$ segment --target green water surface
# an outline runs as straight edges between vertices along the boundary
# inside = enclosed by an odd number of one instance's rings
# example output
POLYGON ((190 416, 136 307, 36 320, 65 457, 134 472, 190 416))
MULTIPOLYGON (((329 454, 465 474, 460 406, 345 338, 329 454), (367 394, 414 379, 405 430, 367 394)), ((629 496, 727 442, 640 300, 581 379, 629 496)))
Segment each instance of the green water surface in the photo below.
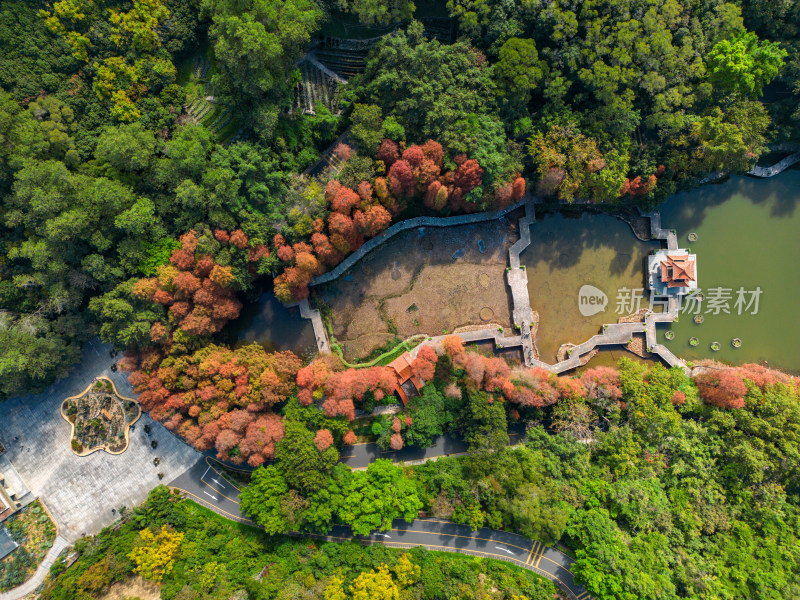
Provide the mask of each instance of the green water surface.
POLYGON ((677 229, 680 247, 690 247, 698 256, 698 284, 708 298, 708 288, 731 288, 730 314, 707 314, 708 305, 700 309, 706 320, 700 325, 694 323, 690 315, 682 315, 679 322, 670 326, 675 333, 674 341, 666 341, 664 335, 667 328, 659 329, 658 336, 673 352, 686 359, 711 358, 735 364, 756 362, 794 372, 800 370, 800 233, 800 171, 789 171, 767 180, 735 176, 723 184, 708 186, 672 197, 661 207, 662 227, 677 229), (751 314, 752 308, 739 316, 734 306, 739 286, 749 291, 760 287, 762 291, 757 314, 751 314), (737 337, 742 339, 742 348, 734 349, 730 341, 737 337), (701 340, 697 348, 689 346, 688 339, 693 336, 701 340), (690 232, 697 232, 698 239, 693 244, 686 239, 690 232), (714 352, 709 347, 714 340, 721 344, 721 350, 714 352))

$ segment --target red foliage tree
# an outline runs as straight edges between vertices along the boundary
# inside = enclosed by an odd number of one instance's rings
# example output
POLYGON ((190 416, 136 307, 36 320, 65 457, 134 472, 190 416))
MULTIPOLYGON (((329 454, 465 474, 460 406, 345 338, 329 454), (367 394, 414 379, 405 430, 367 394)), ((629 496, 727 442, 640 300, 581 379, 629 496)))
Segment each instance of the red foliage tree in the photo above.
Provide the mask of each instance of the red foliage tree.
POLYGON ((180 301, 172 304, 169 309, 170 313, 174 315, 177 319, 181 320, 189 314, 191 307, 188 302, 180 301))
POLYGON ((424 159, 418 168, 417 166, 414 171, 419 190, 423 190, 440 174, 440 168, 428 159, 424 159))
POLYGON ((332 433, 326 429, 319 429, 316 433, 314 442, 317 449, 322 452, 332 446, 334 441, 332 433))
POLYGON ((393 141, 389 139, 383 139, 378 147, 377 156, 377 160, 384 162, 387 169, 391 167, 399 158, 400 154, 398 145, 393 141))
POLYGON ((441 168, 443 160, 444 154, 442 145, 433 140, 429 139, 421 146, 421 148, 426 158, 430 160, 437 166, 441 168))
POLYGON ((402 449, 404 444, 403 439, 400 433, 393 433, 390 438, 390 447, 396 451, 402 449))
POLYGON ((620 190, 620 196, 629 195, 633 197, 643 196, 651 192, 655 187, 657 183, 657 176, 654 174, 643 180, 639 175, 632 180, 626 179, 620 190))
POLYGON ((346 187, 341 187, 336 194, 331 204, 331 209, 344 215, 349 215, 354 207, 358 205, 361 199, 359 195, 351 189, 346 187))
POLYGON ((363 181, 357 185, 357 192, 363 204, 368 204, 372 202, 372 198, 373 192, 372 185, 367 181, 363 181))
POLYGON ((230 238, 230 243, 237 248, 242 249, 247 248, 248 244, 248 239, 242 230, 237 229, 231 233, 230 238))
POLYGON ((412 168, 417 167, 420 165, 425 157, 424 153, 421 147, 417 145, 412 145, 405 150, 402 155, 402 159, 408 163, 412 168))
POLYGON ((173 300, 173 296, 168 292, 159 288, 154 294, 152 299, 156 302, 163 305, 169 305, 173 300))
POLYGON ((721 408, 732 409, 744 408, 745 402, 744 398, 748 388, 734 369, 708 369, 694 377, 701 398, 707 403, 721 408))
POLYGON ((357 436, 352 430, 348 430, 345 434, 343 438, 343 443, 347 445, 352 445, 356 444, 357 440, 357 436))
POLYGON ((597 400, 610 399, 616 401, 622 399, 622 392, 620 386, 619 374, 617 370, 609 367, 597 367, 586 370, 580 378, 583 385, 586 389, 586 393, 587 397, 597 400))
POLYGON ((193 274, 201 278, 207 277, 215 265, 214 260, 210 257, 203 257, 196 262, 193 274))
POLYGON ((225 429, 218 434, 215 441, 215 447, 219 455, 227 455, 234 447, 238 445, 241 440, 241 436, 235 432, 229 429, 225 429))
POLYGON ((412 370, 424 381, 429 381, 433 378, 435 371, 435 366, 438 359, 437 355, 431 347, 425 344, 418 352, 417 355, 412 364, 412 370))
POLYGON ((190 231, 180 236, 179 240, 181 244, 181 248, 191 254, 195 253, 198 241, 196 233, 192 229, 190 231))
POLYGON ((382 206, 376 205, 368 208, 364 214, 365 216, 365 223, 362 232, 366 236, 371 237, 375 236, 385 229, 391 221, 391 214, 382 206))
POLYGON ((328 181, 326 185, 325 192, 326 201, 330 204, 332 203, 336 195, 343 185, 337 180, 333 179, 328 181))
POLYGON ((415 178, 410 164, 404 160, 399 160, 393 163, 388 173, 388 181, 391 192, 398 197, 409 197, 413 195, 415 187, 415 178))
POLYGON ((192 268, 194 264, 194 255, 183 249, 176 249, 171 253, 170 261, 179 269, 184 271, 192 268))
POLYGON ((295 258, 295 263, 298 268, 312 275, 320 274, 323 270, 318 259, 314 255, 309 252, 303 252, 297 254, 295 258))
POLYGON ((158 322, 154 322, 151 326, 150 331, 150 339, 155 343, 162 343, 168 340, 168 331, 162 323, 158 322))
POLYGON ((199 288, 200 290, 201 283, 200 279, 188 271, 182 271, 177 275, 173 281, 173 285, 178 293, 185 297, 191 297, 199 288))
POLYGON ((442 346, 447 354, 452 357, 464 351, 464 343, 462 338, 454 335, 446 336, 442 341, 442 346))
POLYGON ((461 163, 454 173, 454 182, 455 186, 461 189, 464 195, 481 184, 484 171, 476 160, 472 159, 467 159, 461 163))
POLYGON ((278 258, 283 262, 291 262, 294 258, 294 252, 291 246, 287 245, 282 245, 277 248, 276 254, 278 258))
POLYGON ((314 233, 311 238, 314 248, 315 253, 324 264, 329 266, 333 266, 339 263, 343 259, 341 252, 334 248, 329 239, 324 233, 314 233))
POLYGON ((523 197, 525 193, 526 189, 526 182, 524 178, 519 175, 514 181, 512 185, 513 192, 512 195, 512 201, 516 202, 520 201, 523 197))
POLYGON ((226 230, 220 229, 214 229, 214 237, 220 242, 226 244, 230 241, 230 235, 226 230))
POLYGON ((338 158, 343 161, 348 161, 353 157, 354 153, 351 147, 344 143, 339 143, 333 150, 333 154, 338 158))

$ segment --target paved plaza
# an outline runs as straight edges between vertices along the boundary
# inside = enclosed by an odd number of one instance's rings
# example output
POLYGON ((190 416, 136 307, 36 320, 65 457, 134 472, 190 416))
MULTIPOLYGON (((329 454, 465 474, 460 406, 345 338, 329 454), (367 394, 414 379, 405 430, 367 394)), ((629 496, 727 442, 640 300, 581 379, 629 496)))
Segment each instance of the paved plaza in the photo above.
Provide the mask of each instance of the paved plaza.
POLYGON ((200 459, 199 454, 145 414, 137 421, 131 434, 129 447, 123 454, 115 456, 99 451, 85 457, 77 457, 70 449, 70 426, 59 414, 60 404, 66 397, 79 394, 98 376, 103 375, 112 379, 121 395, 134 396, 126 373, 110 371, 110 367, 118 358, 110 357, 110 347, 96 339, 85 345, 81 363, 74 368, 68 377, 59 380, 41 394, 15 397, 0 404, 0 441, 6 448, 5 454, 33 494, 41 498, 55 519, 61 536, 72 542, 84 534, 93 534, 115 520, 117 515, 111 511, 122 506, 133 507, 145 500, 150 490, 160 483, 168 483, 200 459), (144 430, 145 425, 149 425, 152 432, 148 436, 144 430), (162 462, 156 467, 152 462, 156 456, 162 462), (156 450, 151 447, 151 440, 159 442, 156 450), (163 479, 159 480, 158 473, 163 473, 163 479))

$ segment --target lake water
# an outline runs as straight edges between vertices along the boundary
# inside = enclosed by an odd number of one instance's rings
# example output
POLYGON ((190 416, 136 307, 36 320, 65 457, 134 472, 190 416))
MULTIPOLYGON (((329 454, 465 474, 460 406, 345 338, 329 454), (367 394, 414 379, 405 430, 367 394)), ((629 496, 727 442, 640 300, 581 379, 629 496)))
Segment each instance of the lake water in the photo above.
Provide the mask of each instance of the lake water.
POLYGON ((618 290, 644 287, 645 260, 650 250, 660 248, 659 242, 643 242, 636 238, 628 224, 612 216, 587 213, 575 216, 537 213, 537 221, 531 225, 531 244, 520 256, 521 263, 527 268, 528 288, 532 308, 539 313, 540 322, 536 342, 541 360, 555 364, 558 348, 565 343, 578 344, 597 334, 604 323, 615 323, 620 316, 635 311, 627 310, 617 313, 618 290), (604 311, 590 316, 581 315, 578 302, 579 291, 584 284, 594 286, 607 295, 608 303, 604 311))
POLYGON ((226 327, 229 342, 237 347, 255 342, 265 347, 268 351, 282 350, 290 350, 303 357, 308 357, 316 352, 315 338, 311 321, 300 316, 299 309, 295 307, 289 308, 283 306, 275 297, 271 289, 260 297, 257 301, 246 303, 239 317, 226 327))
POLYGON ((735 364, 766 361, 769 366, 795 372, 800 368, 800 317, 797 311, 800 294, 800 171, 788 171, 771 179, 763 180, 745 177, 734 177, 722 184, 708 186, 672 197, 661 207, 662 227, 677 229, 680 246, 691 248, 698 256, 698 283, 706 297, 700 310, 704 317, 703 324, 695 324, 690 314, 682 316, 679 322, 670 326, 676 337, 671 342, 664 339, 665 328, 659 330, 658 336, 673 352, 686 359, 711 358, 735 364), (710 296, 716 296, 724 307, 726 293, 730 293, 726 314, 721 307, 719 314, 708 313, 710 296), (751 314, 756 306, 746 307, 759 287, 761 291, 757 314, 751 314), (741 316, 736 306, 740 288, 744 291, 741 316), (737 337, 742 339, 742 348, 734 349, 730 341, 737 337), (717 353, 710 349, 710 343, 720 342, 721 348, 717 353), (698 237, 695 243, 688 242, 687 235, 693 231, 698 237), (687 341, 696 336, 700 343, 693 349, 687 341), (722 292, 710 293, 711 288, 722 288, 722 292))

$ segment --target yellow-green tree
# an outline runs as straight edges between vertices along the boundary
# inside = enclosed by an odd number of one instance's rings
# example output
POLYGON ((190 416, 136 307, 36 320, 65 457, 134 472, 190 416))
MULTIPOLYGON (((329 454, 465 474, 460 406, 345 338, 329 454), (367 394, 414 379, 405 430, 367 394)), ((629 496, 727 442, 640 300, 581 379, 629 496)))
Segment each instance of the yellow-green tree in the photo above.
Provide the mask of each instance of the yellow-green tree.
POLYGON ((325 588, 324 593, 324 600, 347 600, 347 596, 343 588, 344 578, 338 574, 333 576, 325 588))
POLYGON ((64 39, 71 48, 74 57, 92 65, 94 72, 92 88, 99 99, 109 101, 111 115, 120 122, 131 122, 139 118, 140 112, 135 103, 150 90, 159 89, 175 81, 176 71, 167 53, 162 50, 157 31, 171 15, 162 0, 133 0, 131 10, 125 11, 104 8, 92 0, 61 0, 52 4, 52 11, 42 10, 38 12, 49 30, 64 39), (107 56, 101 60, 92 60, 90 55, 105 55, 108 50, 118 55, 107 56), (107 39, 96 48, 90 39, 107 39))
POLYGON ((139 532, 140 542, 127 556, 136 563, 135 571, 150 581, 161 582, 162 578, 172 570, 184 536, 182 532, 175 531, 162 526, 161 530, 156 533, 149 529, 145 529, 139 532))
POLYGON ((399 600, 399 589, 392 576, 387 565, 380 565, 377 571, 373 570, 362 573, 356 578, 350 588, 352 596, 352 600, 399 600))
POLYGON ((403 554, 400 558, 398 562, 393 568, 394 573, 398 584, 401 588, 405 588, 415 584, 419 579, 421 575, 421 567, 418 565, 412 562, 408 554, 403 554))

